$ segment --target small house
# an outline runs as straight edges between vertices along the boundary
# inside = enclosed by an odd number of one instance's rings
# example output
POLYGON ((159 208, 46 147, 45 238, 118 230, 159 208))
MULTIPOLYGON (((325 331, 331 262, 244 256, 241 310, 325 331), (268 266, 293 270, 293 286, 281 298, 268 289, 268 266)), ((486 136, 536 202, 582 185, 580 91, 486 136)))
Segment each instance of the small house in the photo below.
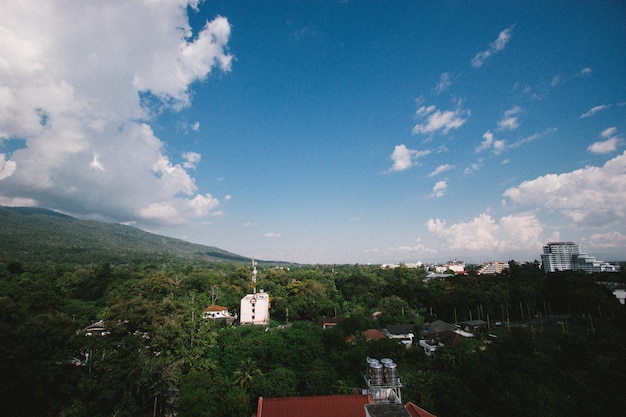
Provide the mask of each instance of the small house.
POLYGON ((235 317, 229 312, 227 307, 216 305, 211 305, 204 309, 203 316, 202 314, 203 319, 218 320, 223 319, 230 323, 235 320, 235 317))

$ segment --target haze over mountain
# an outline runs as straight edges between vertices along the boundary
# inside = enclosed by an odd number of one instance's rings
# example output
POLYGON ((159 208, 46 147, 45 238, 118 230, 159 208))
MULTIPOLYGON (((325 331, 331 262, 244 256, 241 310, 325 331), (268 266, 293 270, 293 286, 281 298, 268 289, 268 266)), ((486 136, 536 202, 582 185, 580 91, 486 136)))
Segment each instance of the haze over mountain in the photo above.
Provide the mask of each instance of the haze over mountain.
POLYGON ((229 252, 216 247, 194 244, 178 239, 153 234, 130 226, 78 219, 61 213, 43 208, 25 207, 0 207, 0 259, 39 262, 74 262, 79 263, 102 262, 127 262, 153 260, 186 259, 195 261, 218 262, 248 262, 250 258, 229 252))

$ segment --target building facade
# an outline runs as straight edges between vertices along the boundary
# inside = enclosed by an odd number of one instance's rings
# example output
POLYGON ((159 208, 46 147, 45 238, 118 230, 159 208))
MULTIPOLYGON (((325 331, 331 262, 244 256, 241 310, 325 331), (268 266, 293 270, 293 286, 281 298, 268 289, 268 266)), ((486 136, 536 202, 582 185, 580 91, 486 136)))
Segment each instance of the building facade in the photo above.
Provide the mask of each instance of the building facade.
POLYGON ((495 274, 499 274, 504 270, 509 268, 509 264, 504 262, 499 262, 488 262, 484 264, 478 271, 478 275, 495 274))
POLYGON ((573 242, 549 242, 543 248, 543 253, 541 256, 544 272, 551 272, 569 270, 574 270, 573 255, 579 255, 579 246, 573 242))
POLYGON ((620 269, 614 265, 607 262, 602 261, 598 260, 594 257, 583 253, 573 256, 574 270, 582 270, 589 273, 596 272, 616 272, 620 269))
POLYGON ((270 299, 269 294, 262 292, 252 294, 248 294, 241 299, 240 310, 240 324, 269 325, 269 319, 270 299))
POLYGON ((597 260, 596 258, 585 253, 580 253, 578 245, 573 242, 549 242, 543 249, 543 253, 541 256, 544 272, 548 273, 550 272, 570 270, 579 271, 584 271, 589 273, 596 272, 615 272, 619 271, 619 267, 604 261, 597 260))
POLYGON ((233 320, 236 318, 230 314, 227 307, 216 305, 211 305, 204 309, 202 317, 205 319, 209 319, 218 320, 220 319, 233 320))

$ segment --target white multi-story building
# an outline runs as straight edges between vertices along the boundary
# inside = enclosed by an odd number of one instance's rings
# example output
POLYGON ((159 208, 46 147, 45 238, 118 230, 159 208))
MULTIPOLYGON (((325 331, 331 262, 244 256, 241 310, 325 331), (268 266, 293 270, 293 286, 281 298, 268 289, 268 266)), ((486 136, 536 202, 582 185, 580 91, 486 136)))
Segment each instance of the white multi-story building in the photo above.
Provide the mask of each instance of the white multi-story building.
POLYGON ((616 266, 607 262, 598 260, 594 257, 583 253, 573 256, 574 270, 583 270, 590 273, 593 272, 617 272, 620 268, 616 266))
POLYGON ((495 261, 497 262, 488 262, 484 264, 483 265, 478 271, 478 274, 481 275, 492 274, 496 274, 500 273, 504 270, 509 268, 509 264, 504 262, 499 262, 495 261))
POLYGON ((443 273, 448 270, 452 271, 456 274, 463 273, 465 270, 465 263, 464 261, 456 260, 452 261, 448 261, 446 264, 438 266, 435 267, 435 272, 438 273, 443 273))
POLYGON ((543 253, 541 257, 545 273, 551 272, 569 270, 581 270, 587 272, 617 272, 619 268, 607 262, 596 260, 595 257, 579 252, 579 246, 573 242, 549 242, 543 249, 543 253))
POLYGON ((579 255, 579 246, 573 242, 550 242, 545 246, 543 248, 543 253, 541 256, 544 272, 551 272, 567 270, 574 270, 573 255, 579 255))
POLYGON ((253 269, 252 274, 253 292, 252 294, 248 294, 241 299, 240 310, 240 324, 248 324, 269 326, 269 319, 270 299, 269 295, 262 290, 257 293, 256 286, 257 276, 256 261, 252 260, 253 269))
POLYGON ((270 299, 269 294, 265 293, 261 289, 261 292, 246 295, 241 299, 240 310, 240 324, 269 325, 269 319, 270 299))

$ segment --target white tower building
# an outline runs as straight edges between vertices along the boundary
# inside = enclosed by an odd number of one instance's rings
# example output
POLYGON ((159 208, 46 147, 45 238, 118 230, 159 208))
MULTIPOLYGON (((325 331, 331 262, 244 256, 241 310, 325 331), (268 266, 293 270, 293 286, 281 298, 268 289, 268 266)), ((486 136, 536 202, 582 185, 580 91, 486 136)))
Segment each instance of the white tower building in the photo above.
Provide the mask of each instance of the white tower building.
POLYGON ((270 299, 269 294, 263 292, 263 289, 257 294, 256 287, 256 280, 257 276, 256 261, 252 260, 253 272, 252 278, 253 286, 253 294, 248 294, 241 299, 240 308, 240 324, 269 325, 269 319, 270 299))

